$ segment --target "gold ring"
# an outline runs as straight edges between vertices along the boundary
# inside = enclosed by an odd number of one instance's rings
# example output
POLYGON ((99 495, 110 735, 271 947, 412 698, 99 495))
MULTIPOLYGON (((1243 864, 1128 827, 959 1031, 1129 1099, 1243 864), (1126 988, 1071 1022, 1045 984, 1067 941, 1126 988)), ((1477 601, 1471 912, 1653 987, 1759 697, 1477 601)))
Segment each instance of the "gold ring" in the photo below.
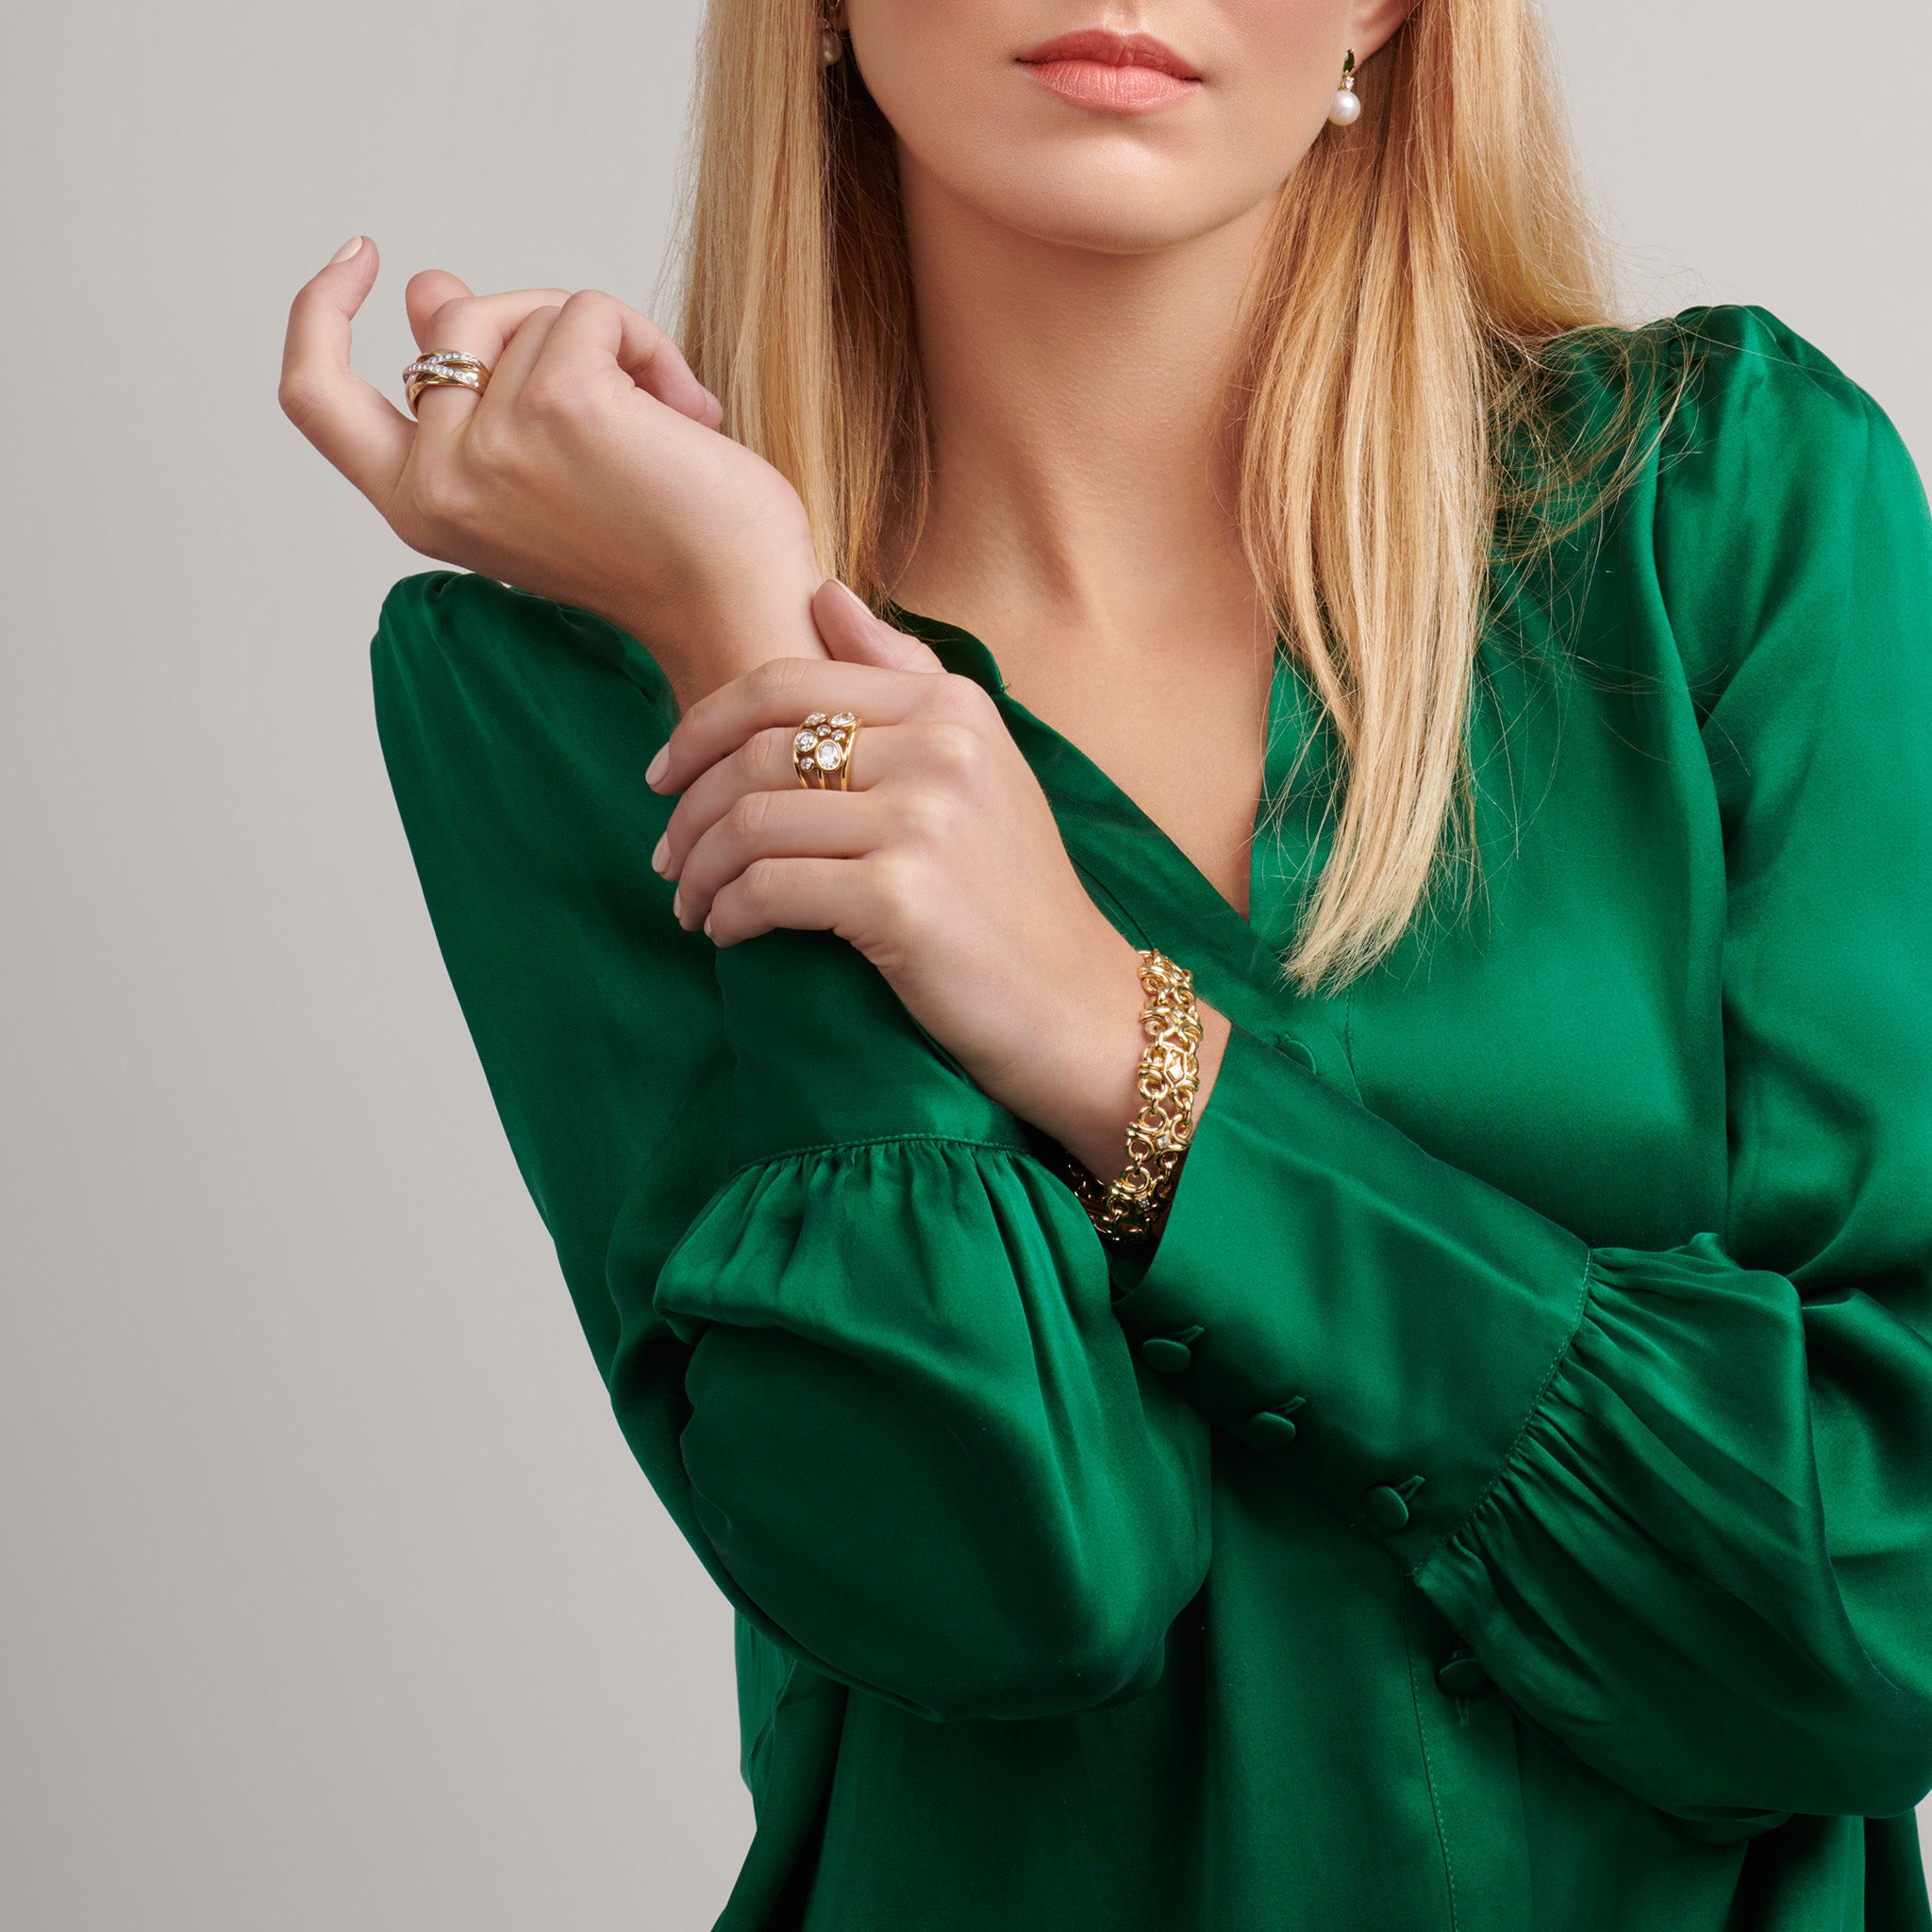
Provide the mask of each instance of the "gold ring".
POLYGON ((441 350, 424 354, 406 366, 403 372, 406 397, 412 413, 416 413, 417 398, 425 388, 438 386, 460 386, 481 394, 490 380, 491 370, 480 358, 462 351, 441 350))
POLYGON ((792 741, 793 765, 801 786, 807 789, 830 790, 836 774, 838 790, 847 791, 852 756, 861 724, 854 713, 846 709, 828 716, 822 711, 814 711, 802 722, 792 741))

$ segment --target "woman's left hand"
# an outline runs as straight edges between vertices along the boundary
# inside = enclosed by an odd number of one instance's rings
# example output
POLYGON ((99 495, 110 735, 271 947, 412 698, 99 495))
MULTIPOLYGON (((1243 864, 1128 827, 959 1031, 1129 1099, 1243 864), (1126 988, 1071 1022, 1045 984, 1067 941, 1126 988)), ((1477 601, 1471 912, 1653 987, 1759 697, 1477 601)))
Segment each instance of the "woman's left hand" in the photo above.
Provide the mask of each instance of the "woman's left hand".
MULTIPOLYGON (((656 791, 681 793, 653 863, 678 883, 677 917, 726 946, 774 927, 832 930, 878 967, 911 1013, 992 1097, 1059 1141, 1094 1173, 1108 1176, 1121 1166, 1124 1128, 1136 1112, 1142 997, 1134 949, 1092 902, 1075 873, 1043 792, 988 693, 971 679, 947 673, 925 644, 879 622, 842 584, 825 583, 812 608, 830 659, 774 658, 691 705, 646 776, 656 791), (860 719, 846 791, 802 789, 792 767, 792 739, 807 713, 847 709, 860 719)), ((1216 1060, 1226 1029, 1209 1028, 1216 1060)), ((1203 1041, 1204 1100, 1211 1053, 1203 1041)))

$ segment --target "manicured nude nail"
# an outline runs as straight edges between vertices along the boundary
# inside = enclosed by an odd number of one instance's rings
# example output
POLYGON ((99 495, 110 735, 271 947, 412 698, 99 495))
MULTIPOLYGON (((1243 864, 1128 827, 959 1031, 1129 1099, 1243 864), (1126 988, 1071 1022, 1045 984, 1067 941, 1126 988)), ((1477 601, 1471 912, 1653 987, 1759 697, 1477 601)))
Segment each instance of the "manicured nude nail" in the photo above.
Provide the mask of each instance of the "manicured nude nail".
POLYGON ((342 244, 330 258, 329 266, 344 261, 356 254, 362 246, 364 239, 359 233, 342 244))
POLYGON ((668 833, 660 836, 651 855, 651 862, 653 869, 660 874, 664 874, 665 864, 668 854, 668 833))
POLYGON ((674 916, 683 924, 682 894, 680 886, 674 894, 673 907, 674 916))
POLYGON ((708 914, 703 924, 703 931, 708 938, 713 938, 711 927, 711 917, 708 914))
POLYGON ((658 750, 647 767, 645 774, 646 782, 655 788, 661 778, 668 762, 668 744, 658 750))

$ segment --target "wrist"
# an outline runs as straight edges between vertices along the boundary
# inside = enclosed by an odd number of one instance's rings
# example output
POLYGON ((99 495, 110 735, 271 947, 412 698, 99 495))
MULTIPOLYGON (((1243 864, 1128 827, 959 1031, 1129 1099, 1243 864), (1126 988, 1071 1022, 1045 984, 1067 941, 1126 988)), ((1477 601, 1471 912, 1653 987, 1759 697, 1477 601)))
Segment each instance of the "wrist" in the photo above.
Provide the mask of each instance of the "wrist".
POLYGON ((803 577, 796 583, 743 581, 730 587, 710 583, 631 594, 625 610, 609 614, 645 647, 664 673, 681 709, 763 662, 776 657, 822 657, 826 655, 810 609, 819 579, 803 577))
MULTIPOLYGON (((1140 1063, 1149 1041, 1141 1017, 1147 998, 1140 980, 1137 950, 1109 925, 1086 967, 1071 978, 1064 1008, 1042 1028, 1042 1037, 1056 1041, 1056 1049, 1036 1061, 1037 1104, 1022 1111, 1102 1182, 1115 1178, 1125 1162, 1127 1128, 1141 1113, 1140 1063)), ((1224 1015, 1197 998, 1195 1004, 1203 1037, 1195 1055, 1199 1082, 1193 1112, 1198 1121, 1224 1056, 1232 1025, 1224 1015)))

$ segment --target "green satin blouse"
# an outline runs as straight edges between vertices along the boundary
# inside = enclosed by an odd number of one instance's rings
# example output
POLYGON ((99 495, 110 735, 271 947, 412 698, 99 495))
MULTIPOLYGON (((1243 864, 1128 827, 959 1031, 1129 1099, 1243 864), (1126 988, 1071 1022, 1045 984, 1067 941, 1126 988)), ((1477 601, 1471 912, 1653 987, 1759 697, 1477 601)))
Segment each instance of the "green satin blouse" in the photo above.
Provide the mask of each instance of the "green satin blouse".
MULTIPOLYGON (((636 1459, 737 1615, 741 1761, 758 1827, 720 1932, 1807 1932, 1932 1927, 1911 1808, 1932 1781, 1932 527, 1910 457, 1867 395, 1762 310, 1722 307, 1638 333, 1689 386, 1637 439, 1637 480, 1533 570, 1498 572, 1470 724, 1482 880, 1339 997, 1304 997, 1276 970, 1323 845, 1334 753, 1308 689, 1281 658, 1246 920, 1088 758, 1008 696, 984 642, 906 612, 952 670, 994 692, 1094 899, 1126 936, 1188 964, 1234 1035, 1153 1256, 1106 1253, 1039 1135, 977 1090, 853 949, 829 935, 777 932, 724 951, 677 926, 648 857, 671 808, 641 775, 675 720, 667 684, 640 644, 605 621, 476 576, 432 571, 393 588, 373 650, 379 734, 439 941, 509 1137, 636 1459)), ((1581 348, 1571 378, 1582 411, 1614 411, 1630 359, 1581 348)))

